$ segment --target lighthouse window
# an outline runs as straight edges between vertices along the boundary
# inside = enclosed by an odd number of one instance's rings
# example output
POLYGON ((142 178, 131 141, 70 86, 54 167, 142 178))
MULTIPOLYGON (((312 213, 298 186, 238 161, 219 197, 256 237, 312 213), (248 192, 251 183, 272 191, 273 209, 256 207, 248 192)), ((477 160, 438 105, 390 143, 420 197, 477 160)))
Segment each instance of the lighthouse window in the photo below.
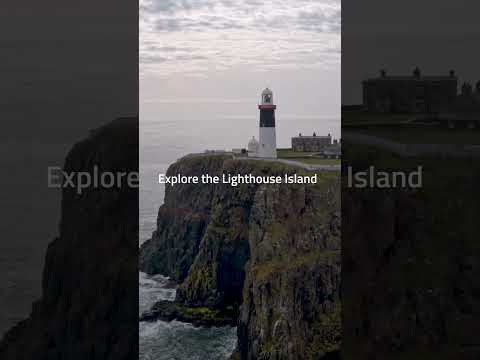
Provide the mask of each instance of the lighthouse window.
POLYGON ((268 94, 264 96, 264 102, 266 103, 270 103, 271 101, 271 95, 268 94))

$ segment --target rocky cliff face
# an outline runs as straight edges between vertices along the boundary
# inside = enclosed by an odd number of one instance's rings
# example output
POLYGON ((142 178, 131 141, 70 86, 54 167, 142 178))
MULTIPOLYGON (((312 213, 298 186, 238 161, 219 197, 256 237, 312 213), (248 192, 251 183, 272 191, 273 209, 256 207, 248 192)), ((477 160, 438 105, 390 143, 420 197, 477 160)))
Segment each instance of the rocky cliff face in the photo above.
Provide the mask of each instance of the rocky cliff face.
POLYGON ((281 186, 260 188, 255 197, 255 204, 252 210, 249 232, 251 256, 247 269, 247 277, 244 287, 244 301, 242 305, 238 329, 239 337, 239 348, 242 359, 312 359, 333 358, 338 352, 340 340, 340 310, 339 295, 340 273, 340 215, 338 182, 329 180, 317 187, 299 186, 291 187, 281 186))
MULTIPOLYGON (((241 185, 232 188, 229 184, 207 185, 180 185, 167 189, 165 203, 159 211, 158 228, 151 239, 141 249, 141 269, 150 273, 159 272, 174 277, 179 283, 176 302, 191 307, 224 308, 241 306, 238 323, 239 353, 242 359, 321 359, 336 353, 340 342, 340 310, 338 293, 340 280, 340 225, 339 180, 337 173, 320 174, 320 183, 316 185, 241 185)), ((218 155, 182 159, 169 169, 169 174, 200 175, 204 173, 222 173, 263 175, 290 174, 297 173, 298 169, 276 163, 233 160, 218 155)))
MULTIPOLYGON (((138 241, 138 190, 124 184, 119 188, 88 188, 81 194, 77 194, 76 189, 65 188, 62 198, 62 216, 58 238, 49 245, 43 274, 42 297, 34 304, 30 317, 16 326, 6 334, 0 345, 0 358, 5 360, 82 359, 135 359, 138 355, 138 276, 137 263, 138 241)), ((75 145, 66 160, 64 169, 68 172, 86 171, 92 174, 95 165, 102 171, 121 172, 138 172, 138 119, 119 119, 98 130, 89 138, 75 145)))
MULTIPOLYGON (((352 148, 356 155, 350 154, 344 158, 357 160, 351 164, 356 165, 362 160, 368 158, 367 163, 381 170, 395 162, 396 168, 410 169, 423 164, 423 187, 415 190, 393 189, 343 189, 342 194, 342 259, 342 305, 343 319, 342 353, 346 359, 480 359, 480 342, 475 334, 479 331, 480 285, 480 258, 479 233, 480 193, 478 183, 480 172, 478 164, 470 160, 399 159, 385 152, 364 150, 362 155, 358 147, 352 148)), ((360 169, 366 168, 362 162, 360 169)))
MULTIPOLYGON (((200 242, 210 221, 212 202, 215 188, 206 186, 199 192, 199 185, 191 184, 186 184, 177 187, 167 186, 165 192, 165 198, 164 205, 160 208, 157 220, 157 230, 153 233, 152 238, 144 243, 139 255, 139 266, 141 270, 149 274, 161 274, 166 275, 176 282, 183 282, 198 252, 200 242)), ((219 155, 218 157, 206 157, 199 161, 193 158, 184 158, 182 162, 177 162, 170 166, 166 175, 171 176, 178 174, 182 174, 186 176, 192 176, 209 172, 212 176, 220 174, 225 158, 219 155)))

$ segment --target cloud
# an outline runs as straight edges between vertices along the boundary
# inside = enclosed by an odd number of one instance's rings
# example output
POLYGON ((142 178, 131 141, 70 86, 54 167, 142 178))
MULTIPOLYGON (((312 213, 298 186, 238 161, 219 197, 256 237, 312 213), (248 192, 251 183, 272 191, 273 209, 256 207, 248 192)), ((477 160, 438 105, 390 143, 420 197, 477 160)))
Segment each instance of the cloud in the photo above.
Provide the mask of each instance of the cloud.
POLYGON ((323 67, 340 63, 340 31, 341 17, 340 0, 246 0, 242 1, 224 0, 140 0, 140 59, 141 73, 146 74, 152 71, 168 76, 177 72, 197 74, 208 69, 221 70, 238 65, 254 66, 261 70, 272 68, 323 67))
POLYGON ((328 15, 322 12, 309 12, 303 11, 298 14, 297 21, 299 28, 309 31, 324 32, 331 32, 335 33, 340 32, 341 18, 341 11, 342 10, 338 9, 328 14, 328 15))

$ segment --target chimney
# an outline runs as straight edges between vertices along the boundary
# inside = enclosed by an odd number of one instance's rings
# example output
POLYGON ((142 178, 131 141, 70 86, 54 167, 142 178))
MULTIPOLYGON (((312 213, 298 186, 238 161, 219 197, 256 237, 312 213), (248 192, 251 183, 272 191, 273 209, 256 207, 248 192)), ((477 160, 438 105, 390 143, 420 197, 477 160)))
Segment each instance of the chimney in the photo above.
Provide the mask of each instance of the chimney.
POLYGON ((417 67, 416 67, 413 72, 413 76, 418 79, 419 77, 420 79, 421 73, 421 72, 419 68, 417 67))
POLYGON ((461 89, 461 94, 464 96, 470 96, 472 93, 472 85, 470 83, 464 82, 461 89))

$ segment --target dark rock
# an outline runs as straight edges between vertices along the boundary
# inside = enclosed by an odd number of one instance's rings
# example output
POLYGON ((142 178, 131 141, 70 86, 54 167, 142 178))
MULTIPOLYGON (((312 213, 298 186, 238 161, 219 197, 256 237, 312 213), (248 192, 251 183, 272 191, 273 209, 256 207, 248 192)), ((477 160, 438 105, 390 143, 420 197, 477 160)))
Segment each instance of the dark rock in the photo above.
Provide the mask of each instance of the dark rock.
POLYGON ((222 309, 210 309, 205 307, 199 308, 192 308, 174 302, 166 301, 159 301, 150 310, 143 313, 140 317, 140 321, 155 321, 160 320, 168 322, 175 320, 192 324, 198 327, 227 326, 235 326, 237 321, 238 313, 238 308, 229 307, 222 309))
MULTIPOLYGON (((52 359, 91 360, 130 360, 138 357, 138 274, 137 263, 138 241, 138 189, 124 185, 119 189, 88 188, 78 195, 75 189, 68 188, 63 191, 60 235, 48 247, 43 275, 42 298, 33 305, 30 317, 21 322, 7 333, 0 344, 0 359, 5 360, 48 360, 52 359)), ((96 164, 102 171, 123 172, 138 172, 138 118, 126 118, 117 120, 94 132, 91 137, 77 144, 68 155, 64 169, 70 172, 87 171, 91 173, 96 164)))
MULTIPOLYGON (((212 200, 214 195, 214 187, 204 186, 202 191, 198 191, 198 185, 192 184, 174 186, 166 186, 165 200, 159 211, 157 222, 157 229, 149 240, 142 245, 139 256, 139 267, 141 271, 150 274, 161 274, 169 277, 176 282, 183 282, 198 252, 200 242, 205 232, 206 227, 210 221, 212 200)), ((225 157, 220 156, 202 157, 202 162, 194 158, 185 158, 169 167, 166 176, 181 174, 188 176, 208 173, 213 176, 220 174, 225 157)))
POLYGON ((238 349, 234 351, 230 357, 230 359, 228 360, 241 360, 241 356, 238 350, 238 349))
MULTIPOLYGON (((480 359, 480 341, 476 335, 480 329, 480 249, 479 244, 480 220, 479 164, 469 160, 399 159, 385 152, 378 151, 370 160, 370 164, 380 171, 385 163, 393 162, 406 169, 413 168, 420 164, 425 164, 422 188, 414 191, 400 189, 378 190, 343 189, 342 196, 343 245, 342 298, 343 323, 342 354, 345 358, 366 359, 480 359)), ((345 157, 359 161, 367 156, 354 146, 355 155, 345 157)))
POLYGON ((268 186, 257 192, 251 218, 249 239, 251 251, 251 258, 247 267, 247 276, 244 287, 244 297, 238 326, 239 348, 242 359, 293 359, 297 360, 316 359, 326 359, 338 353, 341 339, 339 287, 340 287, 340 248, 339 183, 338 179, 332 178, 324 181, 322 185, 316 187, 302 186, 268 186))

